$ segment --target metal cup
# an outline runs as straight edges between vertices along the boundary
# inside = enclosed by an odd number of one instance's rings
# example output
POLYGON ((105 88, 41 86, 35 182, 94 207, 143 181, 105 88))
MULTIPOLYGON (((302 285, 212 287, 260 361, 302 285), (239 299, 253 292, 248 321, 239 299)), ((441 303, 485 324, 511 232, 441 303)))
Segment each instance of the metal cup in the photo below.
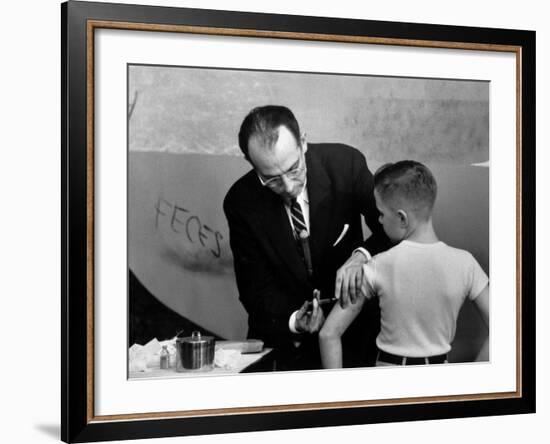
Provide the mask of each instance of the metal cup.
POLYGON ((202 336, 200 332, 194 331, 190 337, 178 337, 176 340, 176 371, 180 372, 189 371, 208 371, 213 368, 215 349, 215 339, 211 336, 202 336))

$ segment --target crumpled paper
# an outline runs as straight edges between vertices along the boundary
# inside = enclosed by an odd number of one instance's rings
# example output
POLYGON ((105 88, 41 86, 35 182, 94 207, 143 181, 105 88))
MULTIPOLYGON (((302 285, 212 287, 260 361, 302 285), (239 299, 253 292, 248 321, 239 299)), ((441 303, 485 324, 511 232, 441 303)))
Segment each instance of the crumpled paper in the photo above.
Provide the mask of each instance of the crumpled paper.
POLYGON ((152 369, 160 367, 160 352, 165 344, 169 353, 169 360, 171 369, 175 367, 176 357, 176 352, 175 343, 176 337, 163 341, 159 341, 155 338, 144 345, 134 344, 129 348, 129 372, 150 372, 152 369))
POLYGON ((219 347, 215 347, 214 366, 228 370, 235 370, 238 366, 239 360, 241 356, 241 351, 233 349, 226 349, 219 347))

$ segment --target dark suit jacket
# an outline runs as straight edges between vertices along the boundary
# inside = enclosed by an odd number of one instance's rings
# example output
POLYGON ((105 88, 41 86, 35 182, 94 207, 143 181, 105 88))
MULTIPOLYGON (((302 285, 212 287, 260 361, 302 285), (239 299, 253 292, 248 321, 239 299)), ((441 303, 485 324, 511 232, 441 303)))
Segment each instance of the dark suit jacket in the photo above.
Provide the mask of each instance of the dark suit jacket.
MULTIPOLYGON (((311 301, 313 288, 321 289, 321 298, 333 297, 336 271, 347 259, 355 248, 362 245, 373 254, 388 248, 390 244, 379 223, 373 195, 373 178, 361 153, 352 147, 339 144, 309 144, 306 156, 310 222, 310 246, 314 272, 313 279, 309 279, 304 263, 299 255, 285 208, 280 196, 260 184, 255 171, 248 172, 231 187, 224 201, 224 209, 230 229, 230 242, 240 300, 248 313, 248 337, 262 339, 265 345, 276 349, 278 368, 284 370, 320 368, 320 358, 318 348, 318 336, 306 334, 296 335, 290 332, 288 324, 290 315, 301 306, 306 299, 311 301), (361 224, 362 213, 373 235, 363 244, 361 224), (346 224, 350 229, 337 245, 333 246, 346 224)), ((366 365, 374 360, 374 340, 379 329, 379 311, 371 302, 344 335, 344 366, 366 365)))

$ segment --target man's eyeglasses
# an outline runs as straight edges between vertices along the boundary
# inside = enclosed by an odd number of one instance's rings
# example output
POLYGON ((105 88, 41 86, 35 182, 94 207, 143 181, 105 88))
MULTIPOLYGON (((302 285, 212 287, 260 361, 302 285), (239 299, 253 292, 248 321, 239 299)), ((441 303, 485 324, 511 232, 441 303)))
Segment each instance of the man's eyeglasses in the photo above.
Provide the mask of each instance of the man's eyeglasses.
POLYGON ((295 180, 299 179, 306 167, 304 160, 303 151, 300 150, 300 157, 296 163, 287 171, 283 174, 266 179, 262 178, 258 172, 257 175, 261 184, 266 187, 272 188, 280 188, 283 184, 283 177, 285 177, 289 180, 295 180))

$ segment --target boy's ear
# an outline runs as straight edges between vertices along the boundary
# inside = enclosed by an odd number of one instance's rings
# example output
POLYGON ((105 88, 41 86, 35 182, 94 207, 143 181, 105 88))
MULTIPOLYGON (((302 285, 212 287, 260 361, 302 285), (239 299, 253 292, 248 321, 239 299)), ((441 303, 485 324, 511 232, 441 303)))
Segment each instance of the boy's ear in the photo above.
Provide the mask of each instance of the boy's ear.
POLYGON ((397 213, 400 223, 401 227, 404 228, 408 227, 409 223, 409 218, 407 212, 404 210, 401 209, 397 211, 397 213))

